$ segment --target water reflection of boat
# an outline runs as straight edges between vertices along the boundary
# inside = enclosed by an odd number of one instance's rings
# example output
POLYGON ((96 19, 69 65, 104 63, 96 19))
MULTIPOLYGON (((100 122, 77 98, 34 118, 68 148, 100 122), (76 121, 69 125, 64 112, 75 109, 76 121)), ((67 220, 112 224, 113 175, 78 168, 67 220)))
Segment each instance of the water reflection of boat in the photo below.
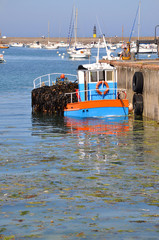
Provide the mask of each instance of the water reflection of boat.
POLYGON ((114 117, 109 118, 65 118, 67 128, 74 132, 74 133, 87 132, 90 134, 100 134, 117 135, 121 135, 128 131, 129 131, 128 118, 128 117, 114 117))
POLYGON ((72 118, 66 117, 52 116, 37 114, 33 114, 32 117, 33 133, 31 134, 36 135, 43 135, 44 133, 49 135, 60 133, 67 133, 69 132, 78 133, 99 134, 104 135, 108 134, 109 135, 122 135, 129 131, 129 127, 130 123, 128 117, 119 117, 97 118, 72 118))

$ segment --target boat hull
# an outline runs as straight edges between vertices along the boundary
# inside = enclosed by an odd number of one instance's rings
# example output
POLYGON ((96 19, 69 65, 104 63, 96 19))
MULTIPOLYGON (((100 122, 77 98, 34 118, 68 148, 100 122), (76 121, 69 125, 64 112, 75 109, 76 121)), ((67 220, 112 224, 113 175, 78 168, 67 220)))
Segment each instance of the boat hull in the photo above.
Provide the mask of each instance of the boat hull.
POLYGON ((129 105, 129 103, 127 99, 119 100, 121 99, 115 99, 113 100, 102 100, 86 101, 82 102, 72 103, 67 104, 66 108, 64 111, 64 116, 71 117, 99 117, 118 116, 124 116, 128 115, 129 109, 128 111, 129 105))

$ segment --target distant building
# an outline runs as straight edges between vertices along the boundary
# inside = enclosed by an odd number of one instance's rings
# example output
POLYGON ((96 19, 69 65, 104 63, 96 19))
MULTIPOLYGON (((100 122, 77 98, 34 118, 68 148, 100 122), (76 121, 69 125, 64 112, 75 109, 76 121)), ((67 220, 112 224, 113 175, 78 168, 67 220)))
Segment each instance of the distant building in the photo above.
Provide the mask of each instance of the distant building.
POLYGON ((94 25, 93 32, 93 38, 96 38, 96 25, 94 25))

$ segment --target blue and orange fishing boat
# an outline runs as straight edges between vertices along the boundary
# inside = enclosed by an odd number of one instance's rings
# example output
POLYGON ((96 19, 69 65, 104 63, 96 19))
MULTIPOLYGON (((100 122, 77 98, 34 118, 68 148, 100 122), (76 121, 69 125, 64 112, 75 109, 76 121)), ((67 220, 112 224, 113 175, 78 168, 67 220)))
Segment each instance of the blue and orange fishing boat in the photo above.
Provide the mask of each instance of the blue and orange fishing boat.
MULTIPOLYGON (((78 117, 85 118, 96 117, 127 116, 129 112, 129 102, 126 98, 126 89, 118 89, 117 73, 117 69, 113 66, 109 64, 105 63, 99 61, 99 49, 98 51, 98 55, 95 63, 91 63, 78 66, 77 75, 65 74, 61 74, 60 78, 57 77, 56 80, 52 81, 53 85, 58 84, 58 81, 63 82, 69 82, 71 81, 70 77, 75 77, 78 84, 78 88, 73 92, 63 93, 60 91, 61 94, 65 96, 66 104, 64 108, 64 116, 69 117, 78 117), (68 77, 69 75, 69 81, 68 77)), ((45 84, 51 85, 51 77, 58 75, 59 77, 60 73, 54 73, 45 75, 39 77, 34 80, 34 88, 38 87, 45 86, 45 84), (48 76, 48 80, 44 82, 42 79, 46 79, 44 78, 48 76)))
POLYGON ((117 69, 114 67, 106 63, 100 63, 97 59, 97 62, 92 64, 79 65, 77 73, 78 83, 78 91, 71 93, 66 93, 66 95, 71 95, 71 102, 67 104, 66 108, 64 110, 64 116, 71 117, 97 117, 120 116, 128 115, 129 111, 129 103, 126 97, 126 89, 117 89, 117 69), (72 102, 73 96, 75 93, 78 98, 78 102, 72 102))

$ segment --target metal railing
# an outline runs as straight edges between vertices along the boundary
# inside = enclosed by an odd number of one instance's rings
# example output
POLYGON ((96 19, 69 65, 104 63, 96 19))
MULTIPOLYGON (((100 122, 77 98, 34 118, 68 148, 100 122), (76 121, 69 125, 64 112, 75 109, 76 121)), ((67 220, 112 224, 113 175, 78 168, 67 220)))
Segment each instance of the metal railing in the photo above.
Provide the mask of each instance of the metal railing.
MULTIPOLYGON (((102 95, 99 95, 96 91, 96 89, 92 89, 90 90, 86 90, 74 92, 69 93, 65 93, 65 97, 66 95, 70 95, 71 97, 71 102, 69 103, 73 103, 73 95, 76 95, 78 100, 78 101, 82 101, 81 100, 82 93, 87 93, 87 100, 90 101, 92 100, 92 96, 101 96, 102 98, 102 95), (89 92, 89 96, 88 94, 89 92)), ((126 99, 127 95, 126 93, 126 89, 120 89, 114 88, 110 88, 108 93, 105 95, 111 95, 109 94, 113 95, 113 99, 119 98, 124 99, 126 99), (123 96, 121 95, 122 93, 123 95, 123 96)))
POLYGON ((47 86, 45 85, 49 86, 54 85, 57 81, 58 78, 59 80, 61 75, 65 75, 65 79, 68 81, 69 81, 73 82, 77 80, 77 75, 72 74, 58 73, 50 73, 48 74, 47 74, 40 76, 33 80, 33 83, 34 89, 37 88, 44 86, 47 86))

